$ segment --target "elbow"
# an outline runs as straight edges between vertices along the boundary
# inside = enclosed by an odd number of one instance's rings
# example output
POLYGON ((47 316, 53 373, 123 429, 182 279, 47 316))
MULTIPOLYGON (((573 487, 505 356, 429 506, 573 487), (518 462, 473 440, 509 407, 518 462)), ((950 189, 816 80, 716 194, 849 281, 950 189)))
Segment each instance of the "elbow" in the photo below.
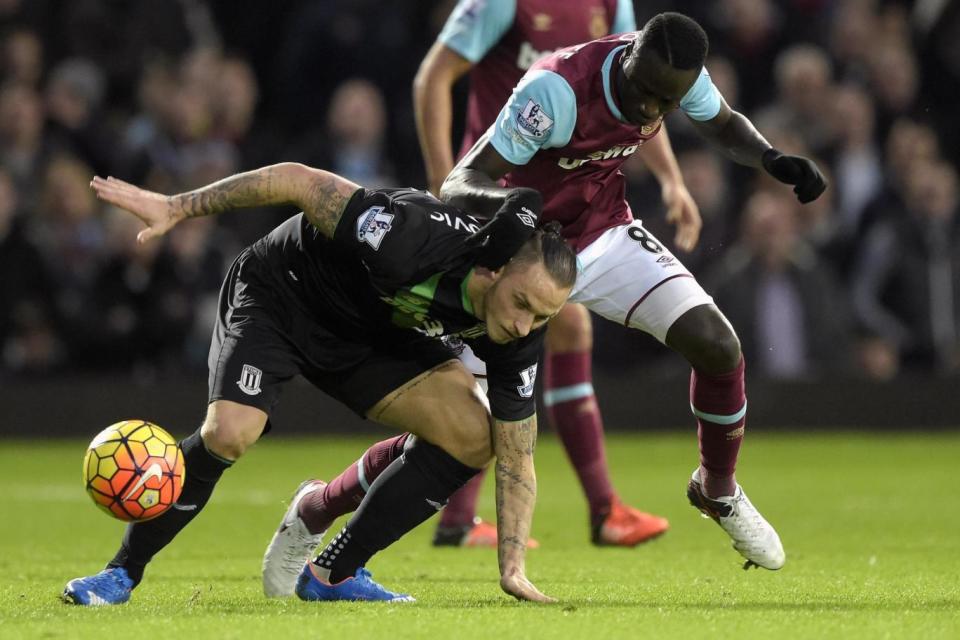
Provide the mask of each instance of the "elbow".
POLYGON ((339 176, 323 169, 314 168, 301 163, 291 162, 283 163, 284 170, 283 175, 289 180, 289 184, 294 185, 299 189, 308 187, 314 184, 315 180, 322 179, 328 181, 339 179, 339 176))
POLYGON ((453 204, 454 199, 460 194, 460 188, 463 182, 463 178, 464 170, 457 165, 449 174, 442 183, 440 191, 438 195, 439 199, 445 202, 453 204))
POLYGON ((322 170, 312 168, 304 164, 296 162, 284 162, 273 165, 274 171, 278 174, 285 177, 294 179, 303 178, 322 170))
POLYGON ((427 92, 431 85, 431 71, 427 64, 422 64, 415 75, 412 84, 413 95, 416 103, 420 103, 427 92))
POLYGON ((418 116, 423 109, 425 101, 425 97, 429 84, 424 68, 421 66, 414 78, 411 86, 414 106, 416 112, 418 116))
POLYGON ((412 89, 415 108, 425 108, 431 96, 440 95, 444 92, 449 94, 452 90, 454 79, 427 59, 418 69, 412 83, 412 89))

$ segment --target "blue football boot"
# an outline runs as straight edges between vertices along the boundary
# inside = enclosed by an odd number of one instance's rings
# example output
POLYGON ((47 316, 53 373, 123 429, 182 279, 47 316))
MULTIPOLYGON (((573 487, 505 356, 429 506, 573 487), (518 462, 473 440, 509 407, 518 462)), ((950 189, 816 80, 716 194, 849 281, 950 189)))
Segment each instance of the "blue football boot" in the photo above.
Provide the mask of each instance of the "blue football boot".
POLYGON ((397 602, 415 602, 414 598, 406 594, 399 594, 391 592, 373 580, 370 572, 363 567, 358 568, 354 577, 347 578, 336 584, 331 584, 317 576, 314 571, 315 565, 311 562, 307 562, 300 574, 297 584, 296 593, 301 600, 310 601, 374 601, 397 602))
POLYGON ((99 606, 121 604, 125 603, 129 600, 134 583, 123 567, 106 569, 92 576, 74 579, 68 582, 61 597, 67 603, 88 606, 99 606))

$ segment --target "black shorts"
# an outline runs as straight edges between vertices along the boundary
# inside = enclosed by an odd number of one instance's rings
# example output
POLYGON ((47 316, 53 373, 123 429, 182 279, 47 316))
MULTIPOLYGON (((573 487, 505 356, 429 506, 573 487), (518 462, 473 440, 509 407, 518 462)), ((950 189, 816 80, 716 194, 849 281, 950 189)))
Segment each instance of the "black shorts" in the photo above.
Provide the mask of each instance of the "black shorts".
POLYGON ((299 373, 316 387, 362 416, 386 395, 422 373, 457 356, 438 340, 405 334, 387 344, 371 345, 346 340, 322 325, 295 301, 279 291, 267 265, 247 248, 233 263, 222 286, 217 317, 208 358, 209 374, 209 402, 223 399, 258 408, 269 414, 278 401, 283 384, 299 373))

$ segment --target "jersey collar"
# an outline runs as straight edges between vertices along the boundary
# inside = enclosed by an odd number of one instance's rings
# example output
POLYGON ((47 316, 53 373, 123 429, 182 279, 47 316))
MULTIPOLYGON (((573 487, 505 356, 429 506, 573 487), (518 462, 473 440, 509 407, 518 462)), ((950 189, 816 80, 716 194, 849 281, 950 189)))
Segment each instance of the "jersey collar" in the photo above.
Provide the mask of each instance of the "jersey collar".
POLYGON ((611 84, 611 71, 613 63, 618 54, 625 49, 628 45, 622 45, 610 51, 603 63, 601 71, 604 94, 608 108, 613 115, 620 121, 626 124, 630 124, 624 118, 620 109, 613 95, 611 84))

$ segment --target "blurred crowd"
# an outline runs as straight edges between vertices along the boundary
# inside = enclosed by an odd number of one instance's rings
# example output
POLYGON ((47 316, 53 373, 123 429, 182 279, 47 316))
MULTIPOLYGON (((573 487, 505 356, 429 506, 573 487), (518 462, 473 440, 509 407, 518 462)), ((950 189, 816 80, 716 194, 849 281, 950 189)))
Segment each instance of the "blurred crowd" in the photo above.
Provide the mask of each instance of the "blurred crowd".
MULTIPOLYGON (((179 225, 163 242, 136 245, 137 220, 102 205, 87 187, 92 174, 112 175, 167 194, 187 190, 230 174, 278 161, 298 161, 328 169, 368 186, 423 185, 409 86, 454 1, 286 0, 235 2, 228 0, 0 0, 0 377, 109 370, 146 378, 204 367, 220 281, 236 252, 292 212, 281 210, 243 212, 179 225)), ((960 110, 960 3, 937 0, 782 0, 634 1, 639 25, 660 10, 679 10, 698 18, 712 39, 708 70, 730 105, 748 115, 776 148, 816 158, 831 179, 831 189, 815 203, 801 207, 787 187, 729 162, 702 144, 680 115, 666 121, 684 176, 704 218, 702 242, 692 254, 679 253, 736 326, 753 374, 802 380, 838 374, 887 380, 901 374, 946 375, 960 373, 960 187, 957 171, 960 129, 950 121, 960 110)), ((669 361, 652 340, 597 322, 598 366, 617 369, 669 361)), ((626 166, 632 209, 664 241, 670 240, 656 184, 636 155, 626 166)))

